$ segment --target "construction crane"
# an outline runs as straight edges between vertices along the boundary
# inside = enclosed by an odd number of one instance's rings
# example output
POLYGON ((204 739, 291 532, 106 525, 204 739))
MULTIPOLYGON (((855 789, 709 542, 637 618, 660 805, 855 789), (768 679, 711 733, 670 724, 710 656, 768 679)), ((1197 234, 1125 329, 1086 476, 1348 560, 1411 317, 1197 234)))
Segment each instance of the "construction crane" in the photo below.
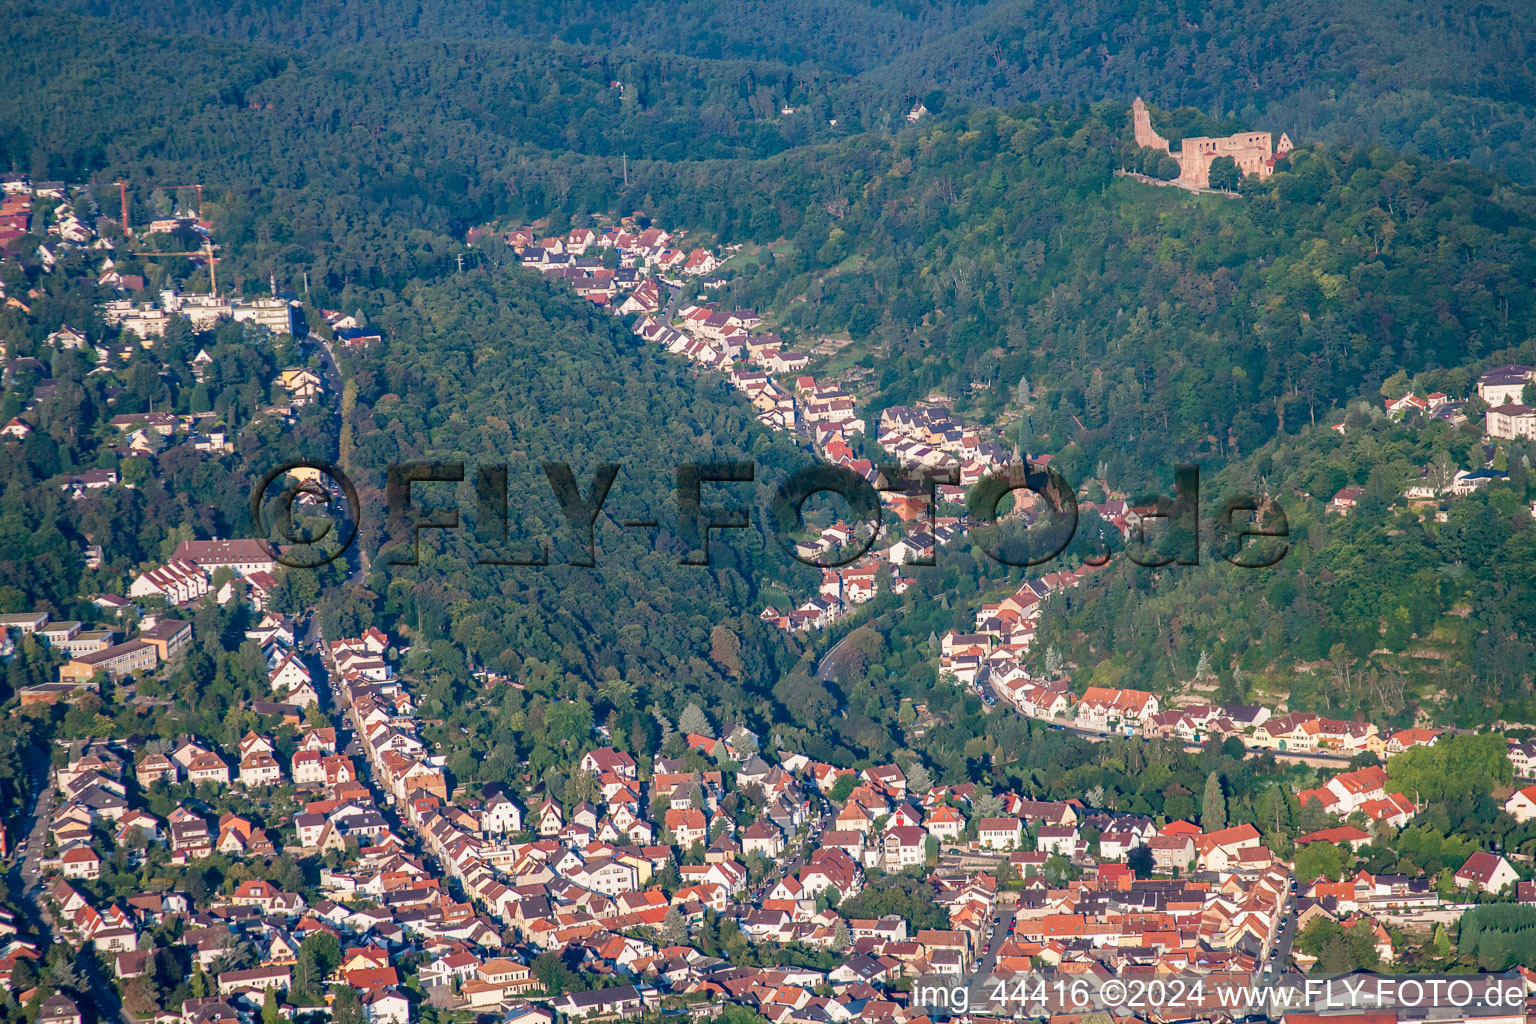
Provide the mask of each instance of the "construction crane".
POLYGON ((184 257, 192 259, 203 259, 207 261, 210 275, 210 290, 213 294, 217 295, 216 274, 216 265, 218 261, 214 253, 212 244, 210 240, 205 240, 204 248, 187 251, 137 251, 127 254, 133 256, 161 256, 184 257))
MULTIPOLYGON (((129 222, 129 210, 126 189, 127 181, 120 180, 115 183, 119 186, 121 210, 121 223, 124 235, 130 239, 134 237, 132 228, 129 222)), ((200 218, 202 214, 203 188, 201 182, 192 184, 154 186, 161 188, 176 191, 194 190, 196 194, 196 215, 200 218)))
POLYGON ((116 183, 120 189, 121 212, 121 227, 125 237, 131 239, 133 236, 128 214, 128 203, 126 193, 126 182, 119 179, 116 183))
POLYGON ((191 189, 196 191, 197 196, 196 215, 201 218, 201 208, 203 196, 203 187, 201 183, 188 185, 172 186, 175 190, 182 190, 191 189))

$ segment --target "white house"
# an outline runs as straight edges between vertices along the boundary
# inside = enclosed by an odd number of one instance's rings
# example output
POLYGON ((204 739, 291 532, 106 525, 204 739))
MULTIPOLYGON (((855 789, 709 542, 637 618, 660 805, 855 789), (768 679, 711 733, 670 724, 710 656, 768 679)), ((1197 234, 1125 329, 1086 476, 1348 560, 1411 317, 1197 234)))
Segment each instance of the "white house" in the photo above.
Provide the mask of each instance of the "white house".
POLYGON ((910 867, 923 867, 926 862, 927 833, 921 828, 914 826, 899 826, 886 831, 883 842, 883 869, 888 872, 895 872, 910 867))
POLYGON ((1485 851, 1477 851, 1472 854, 1454 877, 1457 884, 1462 888, 1488 892, 1498 892, 1515 883, 1519 876, 1504 857, 1485 851))
POLYGON ((746 856, 755 853, 769 859, 777 858, 785 849, 785 841, 782 831, 770 822, 763 820, 752 822, 741 834, 742 851, 746 856))
POLYGON ((1536 408, 1518 403, 1507 403, 1487 410, 1485 422, 1486 432, 1491 437, 1507 439, 1536 439, 1536 408))
POLYGON ((926 831, 937 838, 954 840, 960 837, 964 829, 964 817, 957 809, 948 805, 941 805, 932 809, 925 818, 923 824, 926 831))
POLYGON ((164 565, 141 574, 133 580, 129 590, 129 598, 159 597, 173 605, 184 605, 199 599, 209 591, 209 576, 201 567, 185 559, 174 559, 164 565))
POLYGON ((1510 796, 1504 805, 1504 809, 1510 813, 1518 822, 1523 823, 1536 817, 1536 784, 1517 791, 1510 796))
POLYGON ((1020 844, 1022 836, 1022 822, 1017 818, 1009 817, 981 818, 978 829, 978 840, 983 849, 1009 850, 1016 849, 1020 844))
POLYGON ((522 827, 522 813, 515 803, 501 793, 496 793, 486 800, 481 816, 481 830, 488 833, 501 834, 520 831, 522 827))
POLYGON ((244 786, 271 785, 281 784, 283 778, 281 766, 271 753, 257 749, 245 756, 240 762, 239 783, 244 786))
POLYGON ((362 1001, 366 1020, 371 1024, 408 1024, 410 1016, 410 1005, 407 999, 396 990, 378 989, 364 996, 362 1001))
POLYGON ((290 690, 301 685, 310 683, 311 679, 310 673, 301 660, 291 651, 286 651, 275 658, 269 672, 270 687, 275 691, 290 690))

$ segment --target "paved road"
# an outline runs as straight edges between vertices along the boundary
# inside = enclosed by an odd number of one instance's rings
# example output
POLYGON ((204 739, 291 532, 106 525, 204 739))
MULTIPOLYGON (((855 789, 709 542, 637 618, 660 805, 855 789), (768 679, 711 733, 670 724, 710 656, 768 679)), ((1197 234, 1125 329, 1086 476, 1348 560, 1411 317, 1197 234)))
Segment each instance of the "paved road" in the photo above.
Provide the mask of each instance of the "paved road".
POLYGON ((13 887, 14 892, 31 891, 41 876, 41 862, 47 834, 47 825, 52 815, 57 792, 49 783, 49 765, 45 751, 34 748, 29 751, 28 761, 31 783, 29 805, 20 823, 18 846, 26 845, 11 873, 22 883, 13 887))
POLYGON ((322 357, 322 375, 325 379, 327 385, 337 397, 339 402, 342 385, 339 369, 335 360, 332 343, 312 332, 307 335, 305 340, 318 349, 322 357))
POLYGON ((666 325, 670 324, 681 301, 684 288, 674 288, 665 284, 657 277, 658 287, 669 291, 670 295, 669 301, 661 315, 658 319, 661 324, 666 325))
POLYGON ((815 675, 818 680, 825 681, 832 681, 836 666, 835 661, 837 655, 847 643, 852 634, 851 632, 831 648, 821 660, 816 668, 815 675))
MULTIPOLYGON (((767 892, 783 877, 794 872, 804 861, 805 857, 798 855, 790 861, 773 861, 773 867, 758 884, 749 891, 752 902, 760 902, 767 892)), ((807 842, 813 850, 818 846, 821 835, 831 826, 834 816, 834 810, 830 802, 823 797, 820 802, 820 812, 810 831, 807 842)))
MULTIPOLYGON (((41 862, 48 826, 56 800, 56 791, 51 782, 49 761, 46 752, 33 749, 28 758, 32 783, 29 804, 19 823, 26 847, 11 869, 11 890, 14 895, 14 904, 29 921, 44 950, 66 941, 55 930, 48 914, 43 908, 43 882, 41 876, 41 862)), ((94 957, 78 957, 74 960, 83 1000, 93 1006, 99 1020, 116 1019, 124 1024, 137 1024, 136 1019, 123 1008, 117 991, 98 969, 94 957)))
MULTIPOLYGON (((338 438, 338 452, 341 425, 340 400, 343 388, 343 381, 335 358, 333 343, 312 332, 306 336, 306 342, 316 348, 322 358, 321 374, 327 387, 336 398, 337 406, 335 421, 338 438)), ((351 569, 345 582, 349 584, 363 583, 371 569, 367 554, 362 550, 360 542, 354 542, 354 546, 347 553, 346 558, 351 569)))
POLYGON ((1285 910, 1286 918, 1272 948, 1277 954, 1265 966, 1262 976, 1270 980, 1285 970, 1297 932, 1297 917, 1295 911, 1295 896, 1287 892, 1285 899, 1285 910))
POLYGON ((995 966, 1002 947, 1008 938, 1015 915, 1015 910, 1000 908, 994 912, 992 938, 978 964, 977 975, 984 977, 991 973, 995 966))

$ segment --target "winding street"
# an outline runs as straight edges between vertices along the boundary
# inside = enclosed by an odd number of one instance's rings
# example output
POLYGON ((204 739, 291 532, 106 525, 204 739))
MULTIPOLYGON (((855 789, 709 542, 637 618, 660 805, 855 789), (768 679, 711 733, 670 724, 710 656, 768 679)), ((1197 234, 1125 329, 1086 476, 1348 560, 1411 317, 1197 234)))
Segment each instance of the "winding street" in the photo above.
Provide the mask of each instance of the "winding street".
MULTIPOLYGON (((29 803, 18 824, 24 846, 9 873, 14 904, 28 920, 44 953, 55 944, 73 945, 55 930, 50 916, 43 906, 42 854, 47 838, 47 830, 56 798, 56 789, 51 785, 49 761, 46 752, 34 748, 29 751, 28 760, 32 784, 29 803)), ((115 987, 102 974, 94 957, 75 957, 73 963, 80 981, 79 992, 80 998, 94 1009, 96 1019, 104 1021, 115 1019, 124 1024, 137 1024, 136 1018, 124 1009, 115 987)))
MULTIPOLYGON (((340 405, 343 383, 335 357, 332 343, 311 331, 306 337, 305 342, 315 347, 322 359, 321 373, 327 388, 335 397, 336 404, 335 421, 339 453, 342 416, 340 405)), ((345 582, 349 584, 361 584, 371 570, 369 559, 359 540, 354 542, 355 550, 349 550, 346 557, 351 568, 345 582)))

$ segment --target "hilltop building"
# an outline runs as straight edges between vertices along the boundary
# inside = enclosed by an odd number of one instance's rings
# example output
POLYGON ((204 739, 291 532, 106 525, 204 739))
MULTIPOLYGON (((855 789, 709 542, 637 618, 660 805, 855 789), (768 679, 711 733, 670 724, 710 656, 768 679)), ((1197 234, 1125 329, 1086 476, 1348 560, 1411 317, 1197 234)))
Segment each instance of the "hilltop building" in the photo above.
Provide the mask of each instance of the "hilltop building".
POLYGON ((1208 188, 1211 162, 1222 156, 1232 157, 1242 175, 1264 179, 1272 174, 1276 159, 1289 153, 1293 147, 1287 135, 1282 133, 1278 145, 1272 148, 1271 135, 1267 132, 1245 132, 1221 138, 1193 137, 1182 139, 1180 152, 1172 152, 1168 140, 1154 131, 1150 122, 1150 114, 1142 99, 1138 96, 1133 104, 1133 120, 1135 140, 1138 145, 1167 152, 1181 165, 1177 183, 1191 188, 1208 188))

